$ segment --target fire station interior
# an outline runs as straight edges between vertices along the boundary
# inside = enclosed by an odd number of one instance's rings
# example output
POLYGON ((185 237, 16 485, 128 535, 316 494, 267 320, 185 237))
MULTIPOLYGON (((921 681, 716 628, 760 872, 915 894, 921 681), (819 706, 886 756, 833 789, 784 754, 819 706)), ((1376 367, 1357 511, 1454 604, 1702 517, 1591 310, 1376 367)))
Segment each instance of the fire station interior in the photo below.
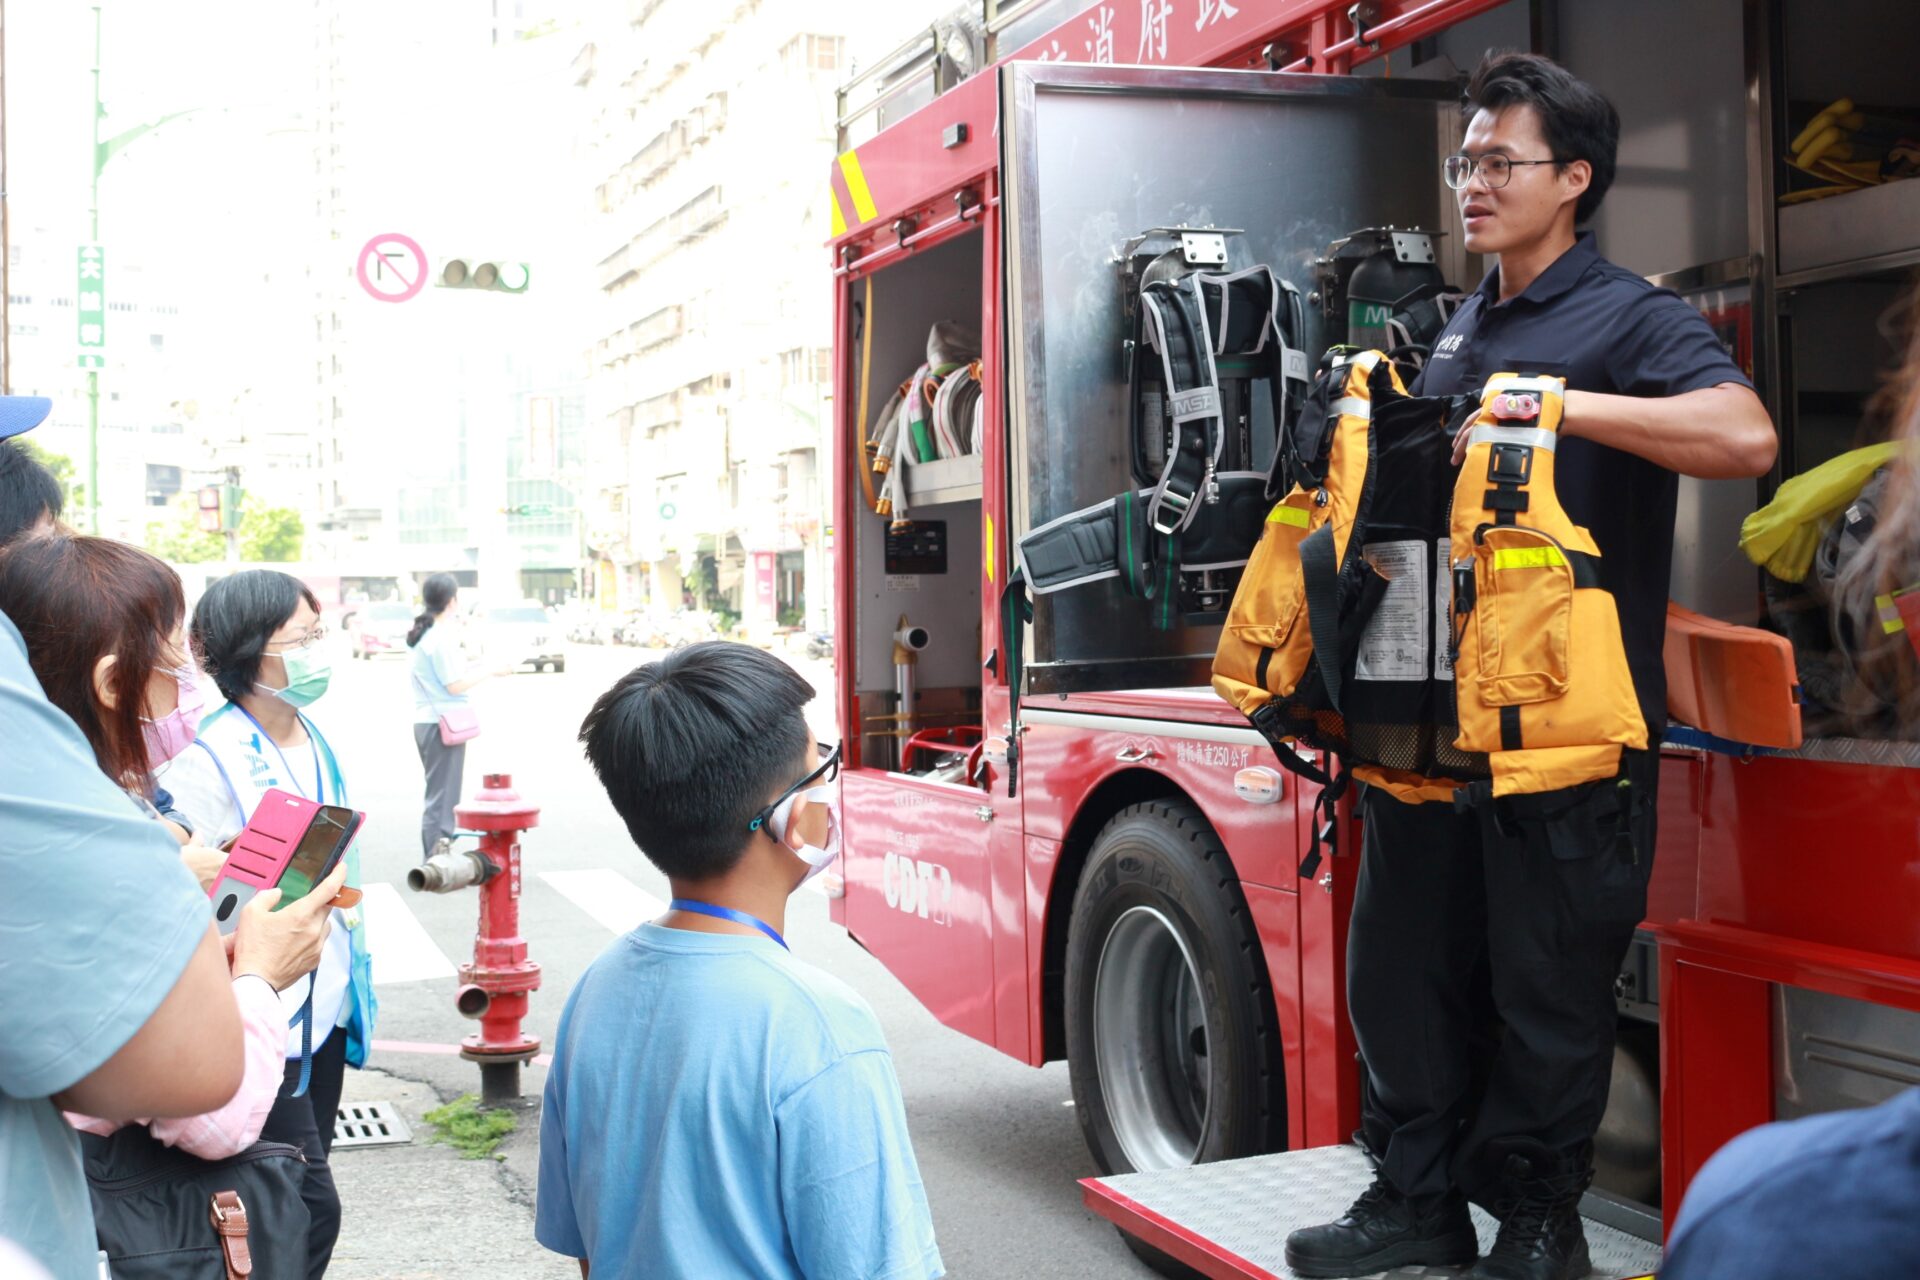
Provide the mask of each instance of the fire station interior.
MULTIPOLYGON (((900 487, 889 515, 874 514, 857 477, 852 535, 855 684, 859 713, 857 766, 905 773, 935 781, 967 786, 968 760, 981 735, 981 626, 982 469, 970 411, 940 402, 955 438, 931 430, 902 442, 900 487)), ((929 334, 939 325, 949 347, 938 354, 978 357, 982 314, 982 233, 976 230, 900 257, 854 288, 853 375, 856 398, 865 361, 868 392, 867 439, 879 438, 878 421, 894 395, 928 360, 929 334)), ((918 392, 930 418, 936 392, 918 392)), ((945 377, 968 377, 964 363, 945 377)))

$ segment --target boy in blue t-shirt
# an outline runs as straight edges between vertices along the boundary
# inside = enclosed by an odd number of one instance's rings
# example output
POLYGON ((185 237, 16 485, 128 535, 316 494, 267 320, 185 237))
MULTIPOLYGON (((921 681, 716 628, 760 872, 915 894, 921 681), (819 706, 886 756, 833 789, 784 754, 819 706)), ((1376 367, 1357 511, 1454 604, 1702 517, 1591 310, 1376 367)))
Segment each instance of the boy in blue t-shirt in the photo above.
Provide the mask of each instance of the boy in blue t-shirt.
POLYGON ((631 671, 598 699, 583 724, 579 740, 637 846, 670 879, 673 910, 619 939, 595 961, 571 993, 560 1024, 542 1115, 536 1237, 547 1249, 578 1258, 591 1276, 702 1280, 931 1280, 944 1272, 907 1130, 900 1090, 879 1025, 865 1002, 843 982, 790 956, 782 934, 787 895, 830 862, 839 845, 831 795, 839 751, 816 746, 800 712, 814 692, 792 669, 756 648, 719 642, 694 645, 631 671))

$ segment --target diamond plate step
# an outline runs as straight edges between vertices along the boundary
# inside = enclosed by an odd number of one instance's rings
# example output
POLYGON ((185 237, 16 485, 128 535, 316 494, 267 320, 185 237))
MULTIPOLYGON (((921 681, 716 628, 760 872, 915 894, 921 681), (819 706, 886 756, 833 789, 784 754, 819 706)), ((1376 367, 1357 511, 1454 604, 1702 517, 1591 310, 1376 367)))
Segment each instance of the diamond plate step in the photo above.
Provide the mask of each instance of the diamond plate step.
POLYGON ((412 1140, 412 1131, 393 1103, 382 1101, 343 1103, 337 1111, 332 1149, 409 1144, 412 1140))
MULTIPOLYGON (((1291 1280, 1283 1259, 1284 1240, 1293 1229, 1336 1220, 1371 1182, 1372 1166, 1356 1146, 1340 1145, 1200 1165, 1189 1168, 1082 1180, 1086 1206, 1128 1232, 1217 1280, 1291 1280)), ((1649 1276, 1661 1262, 1659 1246, 1588 1216, 1585 1223, 1595 1280, 1617 1280, 1649 1276)), ((1460 1269, 1409 1267, 1378 1274, 1397 1280, 1459 1276, 1460 1269)), ((1492 1246, 1498 1222, 1477 1207, 1472 1212, 1483 1254, 1492 1246)))

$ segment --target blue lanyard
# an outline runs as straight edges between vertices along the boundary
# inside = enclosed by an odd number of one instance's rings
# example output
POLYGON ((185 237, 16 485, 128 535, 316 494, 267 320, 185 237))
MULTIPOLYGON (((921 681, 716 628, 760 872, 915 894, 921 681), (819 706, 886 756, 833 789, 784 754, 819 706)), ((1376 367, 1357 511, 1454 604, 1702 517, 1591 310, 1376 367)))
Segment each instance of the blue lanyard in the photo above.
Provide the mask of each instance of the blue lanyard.
POLYGON ((670 909, 704 915, 754 927, 761 931, 785 949, 791 950, 781 934, 765 922, 750 914, 735 909, 693 900, 675 898, 669 903, 670 909))
MULTIPOLYGON (((310 746, 314 753, 315 773, 315 793, 311 798, 322 804, 326 803, 326 795, 320 759, 320 749, 315 733, 304 717, 296 713, 297 720, 308 733, 310 746)), ((292 769, 279 745, 243 705, 236 701, 231 704, 252 723, 262 739, 272 746, 289 778, 290 783, 298 788, 292 769)))

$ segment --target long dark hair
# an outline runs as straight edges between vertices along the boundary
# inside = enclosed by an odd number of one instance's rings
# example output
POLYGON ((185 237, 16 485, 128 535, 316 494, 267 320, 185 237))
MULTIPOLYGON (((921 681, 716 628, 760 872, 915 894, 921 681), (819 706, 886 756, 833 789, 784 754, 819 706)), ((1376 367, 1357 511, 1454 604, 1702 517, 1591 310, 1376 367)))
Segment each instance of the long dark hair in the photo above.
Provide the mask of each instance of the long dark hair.
POLYGON ((181 579, 168 565, 145 551, 108 538, 59 534, 18 540, 0 555, 0 608, 18 628, 26 644, 29 662, 48 699, 81 728, 102 770, 124 788, 144 787, 150 771, 142 724, 150 675, 165 662, 167 642, 186 614, 181 579), (110 653, 117 659, 108 682, 116 704, 111 709, 99 700, 93 674, 100 658, 110 653))
POLYGON ((409 648, 415 647, 452 601, 458 589, 458 583, 451 574, 439 573, 429 577, 422 586, 422 595, 425 611, 417 616, 405 639, 409 648))

